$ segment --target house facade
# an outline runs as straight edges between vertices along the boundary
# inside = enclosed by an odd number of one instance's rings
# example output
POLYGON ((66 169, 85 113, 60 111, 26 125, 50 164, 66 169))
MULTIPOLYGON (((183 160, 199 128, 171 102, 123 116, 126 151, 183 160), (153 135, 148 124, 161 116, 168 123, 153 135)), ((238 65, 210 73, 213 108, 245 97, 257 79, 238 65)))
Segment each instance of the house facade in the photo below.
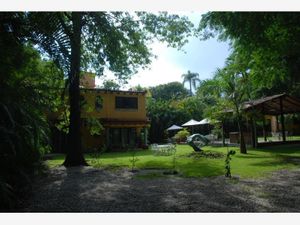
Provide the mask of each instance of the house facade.
MULTIPOLYGON (((89 77, 85 76, 81 83, 80 95, 81 115, 81 127, 82 147, 85 152, 90 152, 100 148, 104 147, 111 151, 125 150, 131 148, 147 148, 147 129, 150 123, 146 115, 146 91, 133 91, 107 90, 95 88, 94 78, 91 74, 89 77), (95 120, 99 122, 104 129, 101 129, 100 133, 98 134, 91 132, 95 120)), ((52 143, 55 152, 64 152, 64 148, 66 147, 66 135, 56 128, 54 128, 52 143)))

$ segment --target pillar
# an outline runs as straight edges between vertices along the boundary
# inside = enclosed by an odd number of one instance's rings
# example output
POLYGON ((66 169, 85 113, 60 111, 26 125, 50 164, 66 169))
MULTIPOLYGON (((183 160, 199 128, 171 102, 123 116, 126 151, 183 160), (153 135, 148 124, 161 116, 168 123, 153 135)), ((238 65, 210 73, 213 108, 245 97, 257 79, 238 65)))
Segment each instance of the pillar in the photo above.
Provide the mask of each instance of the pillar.
POLYGON ((280 97, 280 114, 281 118, 282 132, 283 141, 285 142, 286 141, 285 130, 284 119, 283 110, 283 106, 282 97, 280 97))

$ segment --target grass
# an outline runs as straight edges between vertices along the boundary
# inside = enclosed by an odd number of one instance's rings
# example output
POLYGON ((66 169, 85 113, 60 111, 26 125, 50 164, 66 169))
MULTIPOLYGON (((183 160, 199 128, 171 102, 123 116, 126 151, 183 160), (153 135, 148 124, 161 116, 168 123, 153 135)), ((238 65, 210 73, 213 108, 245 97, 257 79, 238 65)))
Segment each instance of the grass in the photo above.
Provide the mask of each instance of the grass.
MULTIPOLYGON (((286 138, 286 140, 291 141, 298 141, 300 140, 300 136, 289 136, 289 134, 286 138)), ((278 141, 282 141, 282 136, 280 140, 278 137, 268 136, 267 136, 267 141, 271 141, 274 142, 278 141)), ((258 142, 265 142, 264 137, 258 137, 258 142)))
MULTIPOLYGON (((226 154, 228 149, 236 150, 236 154, 232 157, 231 166, 231 172, 233 176, 239 176, 243 178, 257 178, 267 176, 270 172, 282 169, 293 169, 300 166, 300 145, 291 145, 287 146, 275 146, 266 148, 254 149, 248 149, 248 154, 240 154, 238 147, 213 147, 209 146, 203 147, 204 151, 215 152, 226 154)), ((176 169, 182 176, 189 177, 205 177, 216 176, 225 174, 224 165, 225 156, 217 158, 193 157, 193 149, 187 145, 178 145, 176 155, 176 169)), ((84 155, 90 165, 110 169, 131 168, 132 152, 120 152, 118 153, 104 153, 96 164, 94 159, 88 154, 84 155)), ((142 151, 138 151, 135 156, 139 159, 136 162, 136 168, 141 169, 172 169, 173 163, 172 165, 173 156, 154 156, 150 150, 144 150, 142 151)), ((48 165, 51 167, 57 166, 62 164, 64 159, 64 155, 59 155, 48 161, 48 165)), ((148 177, 156 177, 158 176, 153 174, 148 177)))

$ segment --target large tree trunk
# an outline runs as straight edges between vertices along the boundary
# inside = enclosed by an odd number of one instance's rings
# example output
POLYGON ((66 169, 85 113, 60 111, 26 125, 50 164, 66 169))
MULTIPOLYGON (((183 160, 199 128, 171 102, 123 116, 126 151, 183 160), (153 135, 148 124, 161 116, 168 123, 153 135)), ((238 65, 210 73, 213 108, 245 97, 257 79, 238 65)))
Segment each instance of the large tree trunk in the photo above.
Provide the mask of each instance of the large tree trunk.
POLYGON ((243 130, 241 125, 242 123, 242 122, 241 118, 238 118, 238 125, 239 131, 240 147, 240 153, 245 154, 247 154, 246 144, 245 143, 243 130))
POLYGON ((69 91, 70 113, 70 122, 68 138, 68 146, 66 158, 63 164, 65 167, 87 165, 87 164, 83 156, 81 144, 80 123, 81 125, 80 114, 80 90, 79 86, 80 68, 80 62, 81 36, 82 20, 82 16, 80 12, 72 12, 73 34, 71 40, 71 68, 69 76, 70 85, 69 86, 69 91))
POLYGON ((225 147, 225 133, 224 122, 222 119, 222 146, 225 147))

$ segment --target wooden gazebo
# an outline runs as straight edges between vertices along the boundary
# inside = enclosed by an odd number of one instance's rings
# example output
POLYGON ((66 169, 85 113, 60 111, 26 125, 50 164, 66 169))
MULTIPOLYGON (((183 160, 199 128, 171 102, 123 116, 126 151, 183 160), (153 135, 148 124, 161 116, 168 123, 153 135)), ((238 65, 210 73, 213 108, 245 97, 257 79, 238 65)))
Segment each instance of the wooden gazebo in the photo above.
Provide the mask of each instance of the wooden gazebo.
MULTIPOLYGON (((244 110, 247 111, 251 111, 253 110, 261 112, 264 115, 269 115, 280 116, 280 120, 282 128, 281 130, 282 134, 282 139, 284 143, 286 141, 286 137, 284 121, 284 114, 300 113, 300 99, 296 98, 285 93, 282 94, 280 94, 267 97, 251 101, 245 102, 244 105, 244 110)), ((256 139, 257 141, 257 137, 255 137, 256 139)))

